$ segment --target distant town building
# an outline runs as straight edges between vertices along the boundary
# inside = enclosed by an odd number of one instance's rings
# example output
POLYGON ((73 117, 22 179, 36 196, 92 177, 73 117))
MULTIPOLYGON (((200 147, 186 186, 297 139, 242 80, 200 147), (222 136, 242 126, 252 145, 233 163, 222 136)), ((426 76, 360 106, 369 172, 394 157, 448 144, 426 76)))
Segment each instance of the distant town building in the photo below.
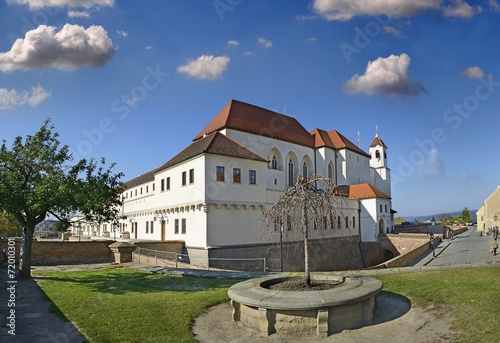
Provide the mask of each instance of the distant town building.
POLYGON ((477 220, 477 229, 482 231, 487 232, 490 227, 500 227, 500 186, 498 186, 496 190, 487 198, 484 200, 483 204, 480 209, 476 212, 477 220))

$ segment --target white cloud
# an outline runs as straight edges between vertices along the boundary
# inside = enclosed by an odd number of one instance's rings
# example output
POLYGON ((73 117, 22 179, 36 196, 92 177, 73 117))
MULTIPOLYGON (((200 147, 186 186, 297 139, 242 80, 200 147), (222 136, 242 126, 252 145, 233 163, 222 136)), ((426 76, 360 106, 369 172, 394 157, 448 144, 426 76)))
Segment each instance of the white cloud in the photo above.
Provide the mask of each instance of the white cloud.
POLYGON ((403 35, 401 31, 393 27, 389 26, 386 26, 382 27, 383 32, 387 34, 391 34, 395 37, 396 37, 400 38, 404 36, 403 35))
POLYGON ((117 34, 124 38, 128 36, 128 33, 124 31, 117 30, 117 32, 116 30, 117 34))
POLYGON ((259 44, 261 44, 265 49, 269 48, 273 46, 272 42, 262 37, 259 37, 258 40, 259 44))
POLYGON ((433 148, 430 153, 428 158, 423 161, 418 165, 417 170, 417 177, 421 179, 434 179, 438 178, 442 176, 444 172, 444 165, 440 157, 439 152, 437 148, 433 148))
POLYGON ((218 78, 227 67, 230 60, 230 58, 226 56, 215 57, 212 55, 201 55, 198 59, 194 60, 189 60, 187 64, 177 68, 177 71, 181 73, 185 73, 193 77, 201 79, 210 79, 214 80, 218 78))
POLYGON ((500 6, 496 0, 489 0, 489 4, 493 11, 495 12, 499 12, 500 10, 500 6))
POLYGON ((45 7, 68 7, 73 8, 77 7, 90 8, 96 6, 114 6, 114 0, 7 0, 7 3, 12 4, 24 4, 28 5, 31 10, 35 9, 39 9, 45 7))
POLYGON ((26 93, 26 99, 29 105, 33 107, 36 107, 46 100, 51 94, 52 93, 51 89, 48 93, 39 83, 36 87, 32 87, 31 91, 30 93, 26 93))
POLYGON ((145 50, 150 50, 154 48, 150 45, 149 45, 145 47, 145 50))
POLYGON ((30 91, 23 91, 19 93, 14 89, 9 90, 5 88, 0 88, 0 111, 4 111, 13 110, 25 104, 27 104, 33 107, 37 107, 39 105, 43 102, 51 95, 52 91, 46 91, 39 83, 37 86, 33 86, 30 91))
POLYGON ((361 76, 357 74, 355 75, 343 85, 343 91, 352 94, 364 92, 368 95, 372 95, 377 93, 390 96, 407 96, 411 97, 416 96, 425 91, 423 85, 419 82, 413 83, 408 75, 408 69, 411 61, 409 56, 403 53, 400 56, 392 55, 386 58, 380 57, 374 61, 369 61, 365 73, 361 76))
POLYGON ((243 55, 247 55, 247 56, 255 54, 256 53, 251 51, 247 51, 243 53, 243 55))
POLYGON ((468 68, 460 72, 459 74, 466 77, 471 78, 477 79, 482 78, 486 76, 482 69, 480 67, 476 66, 471 66, 473 67, 468 67, 468 68))
POLYGON ((68 16, 71 17, 84 18, 88 18, 90 17, 90 13, 86 11, 68 11, 68 16))
POLYGON ((482 12, 481 6, 477 6, 474 8, 467 3, 462 0, 455 0, 452 4, 443 8, 443 16, 447 18, 458 18, 471 19, 477 14, 482 12))
POLYGON ((65 70, 69 70, 82 67, 86 65, 93 67, 97 67, 105 65, 107 61, 112 58, 116 50, 106 32, 101 26, 91 26, 87 29, 78 25, 65 24, 61 30, 57 33, 55 27, 41 25, 36 29, 27 32, 24 39, 17 39, 12 46, 11 50, 4 53, 0 53, 0 71, 5 71, 36 69, 55 68, 65 70))
POLYGON ((307 39, 307 41, 312 42, 318 41, 317 40, 317 38, 315 37, 311 37, 307 39))
POLYGON ((439 8, 442 0, 313 0, 312 11, 332 22, 333 20, 344 21, 349 20, 356 16, 371 15, 387 15, 390 17, 398 17, 415 15, 424 10, 439 8))
POLYGON ((231 46, 238 46, 240 43, 238 41, 234 40, 228 40, 227 44, 231 46))

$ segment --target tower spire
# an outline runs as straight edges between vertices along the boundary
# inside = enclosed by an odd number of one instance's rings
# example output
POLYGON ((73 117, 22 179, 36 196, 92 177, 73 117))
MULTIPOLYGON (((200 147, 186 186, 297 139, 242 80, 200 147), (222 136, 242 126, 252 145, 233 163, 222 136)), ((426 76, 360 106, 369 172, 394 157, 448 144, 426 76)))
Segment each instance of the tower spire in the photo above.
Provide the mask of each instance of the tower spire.
POLYGON ((376 125, 376 137, 380 137, 378 135, 378 125, 376 125))

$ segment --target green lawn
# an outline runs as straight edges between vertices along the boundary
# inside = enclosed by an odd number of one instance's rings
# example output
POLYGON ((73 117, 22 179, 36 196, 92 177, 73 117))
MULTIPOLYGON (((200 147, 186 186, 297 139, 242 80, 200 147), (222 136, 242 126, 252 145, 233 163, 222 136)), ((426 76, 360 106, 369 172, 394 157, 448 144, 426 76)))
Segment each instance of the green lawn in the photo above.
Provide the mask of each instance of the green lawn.
MULTIPOLYGON (((227 288, 235 282, 169 277, 122 269, 93 271, 37 273, 36 277, 49 276, 40 287, 54 303, 53 310, 65 319, 75 322, 79 329, 93 342, 193 342, 190 327, 193 319, 207 307, 229 300, 227 294, 227 288)), ((485 268, 483 269, 470 269, 393 274, 376 277, 384 282, 384 290, 406 296, 415 305, 425 306, 432 303, 443 307, 457 318, 453 328, 463 333, 463 342, 498 342, 500 338, 500 325, 498 319, 500 312, 500 268, 485 268)))
POLYGON ((226 290, 235 282, 172 277, 158 275, 122 269, 70 272, 53 272, 37 273, 36 277, 50 276, 41 285, 42 290, 55 304, 51 310, 63 318, 75 322, 78 328, 93 342, 193 342, 190 327, 192 320, 207 307, 229 300, 226 290))
POLYGON ((413 305, 420 305, 425 306, 431 303, 446 307, 449 312, 453 313, 456 319, 452 329, 463 332, 463 342, 500 342, 500 336, 500 276, 500 268, 482 268, 480 269, 464 269, 393 274, 376 277, 384 282, 384 290, 400 294, 409 298, 413 305))

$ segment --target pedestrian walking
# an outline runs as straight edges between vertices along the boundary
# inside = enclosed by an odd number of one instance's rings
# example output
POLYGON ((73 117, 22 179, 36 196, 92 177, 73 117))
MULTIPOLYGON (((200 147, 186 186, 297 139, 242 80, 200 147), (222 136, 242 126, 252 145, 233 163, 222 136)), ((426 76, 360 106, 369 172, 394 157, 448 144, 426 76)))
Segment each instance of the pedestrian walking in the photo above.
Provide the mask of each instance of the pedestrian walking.
POLYGON ((493 255, 497 256, 496 255, 497 251, 499 245, 497 239, 495 238, 492 245, 493 255))
POLYGON ((495 240, 498 238, 499 231, 498 227, 495 227, 494 231, 493 232, 493 236, 495 240))

